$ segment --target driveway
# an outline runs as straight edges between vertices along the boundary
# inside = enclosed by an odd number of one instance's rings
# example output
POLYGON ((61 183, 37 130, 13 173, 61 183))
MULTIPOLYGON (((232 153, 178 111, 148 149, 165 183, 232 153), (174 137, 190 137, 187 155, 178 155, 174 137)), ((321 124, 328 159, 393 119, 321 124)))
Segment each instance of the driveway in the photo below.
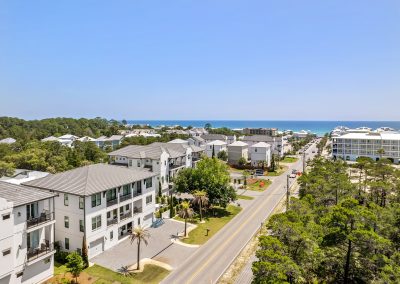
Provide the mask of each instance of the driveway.
MULTIPOLYGON (((165 224, 157 228, 149 228, 150 237, 147 246, 142 243, 141 246, 141 259, 148 258, 163 262, 175 268, 185 261, 197 248, 188 247, 172 243, 171 240, 178 232, 182 232, 184 229, 184 223, 171 220, 165 220, 165 224)), ((115 271, 124 266, 129 266, 135 264, 137 261, 137 245, 135 241, 132 245, 129 239, 125 239, 120 243, 90 260, 92 262, 115 271)))

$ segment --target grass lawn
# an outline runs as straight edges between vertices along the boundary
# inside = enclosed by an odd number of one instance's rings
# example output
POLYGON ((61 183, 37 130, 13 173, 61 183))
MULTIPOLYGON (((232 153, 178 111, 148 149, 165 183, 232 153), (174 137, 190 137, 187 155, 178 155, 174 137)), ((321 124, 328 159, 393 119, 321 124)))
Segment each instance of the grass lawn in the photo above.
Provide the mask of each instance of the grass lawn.
MULTIPOLYGON (((232 205, 228 205, 226 209, 222 208, 215 208, 215 218, 212 214, 212 210, 209 210, 203 217, 204 223, 199 223, 199 218, 198 214, 194 219, 189 222, 194 223, 198 226, 190 232, 188 238, 183 239, 182 241, 188 244, 195 244, 200 245, 205 243, 234 217, 243 209, 237 206, 232 205), (206 229, 210 229, 207 237, 206 235, 206 229)), ((174 217, 177 219, 183 221, 180 217, 174 217)))
POLYGON ((97 265, 95 265, 86 269, 85 272, 92 277, 99 279, 94 283, 99 284, 109 284, 114 283, 117 281, 122 284, 151 283, 158 283, 162 281, 170 272, 165 269, 155 265, 147 264, 144 268, 143 272, 139 273, 134 273, 130 276, 123 276, 122 274, 118 273, 97 265))
POLYGON ((275 170, 274 172, 266 172, 265 175, 268 176, 279 176, 284 173, 287 169, 287 167, 285 166, 281 166, 280 165, 279 170, 275 170))
POLYGON ((239 199, 248 200, 252 200, 255 198, 250 196, 244 195, 237 195, 238 200, 239 199))
MULTIPOLYGON (((111 283, 130 284, 159 283, 170 273, 165 269, 155 265, 147 264, 144 268, 143 272, 139 273, 134 273, 130 276, 124 276, 121 274, 100 266, 94 265, 86 269, 80 274, 78 282, 82 284, 113 284, 111 283)), ((44 283, 49 284, 62 283, 62 278, 71 279, 71 274, 67 273, 65 265, 62 265, 56 262, 55 265, 55 276, 51 279, 44 283)))
POLYGON ((249 179, 249 180, 247 184, 247 188, 248 190, 259 191, 263 191, 267 189, 272 183, 270 180, 256 179, 249 179), (261 183, 265 184, 262 186, 260 186, 261 183))
POLYGON ((298 161, 298 158, 297 157, 293 157, 287 156, 282 160, 280 161, 283 163, 293 163, 298 161))

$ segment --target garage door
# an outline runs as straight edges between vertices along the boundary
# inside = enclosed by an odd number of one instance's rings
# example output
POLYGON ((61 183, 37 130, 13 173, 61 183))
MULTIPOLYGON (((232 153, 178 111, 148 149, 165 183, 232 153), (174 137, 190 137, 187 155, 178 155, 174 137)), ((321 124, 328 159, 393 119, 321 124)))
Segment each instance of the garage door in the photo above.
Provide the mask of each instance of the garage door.
POLYGON ((103 252, 103 238, 100 238, 92 242, 90 242, 89 247, 89 258, 91 258, 103 252))
POLYGON ((143 225, 144 227, 148 227, 152 225, 153 219, 153 214, 151 213, 149 214, 145 216, 144 215, 143 221, 143 225))

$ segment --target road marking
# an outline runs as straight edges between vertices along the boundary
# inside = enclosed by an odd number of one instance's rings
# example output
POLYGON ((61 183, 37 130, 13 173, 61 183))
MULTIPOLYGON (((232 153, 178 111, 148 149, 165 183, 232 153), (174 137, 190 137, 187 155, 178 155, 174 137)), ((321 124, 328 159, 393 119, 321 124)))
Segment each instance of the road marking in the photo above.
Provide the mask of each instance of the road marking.
POLYGON ((265 206, 263 206, 270 198, 271 200, 271 194, 269 197, 262 202, 257 210, 253 212, 251 216, 246 221, 241 224, 234 234, 233 234, 223 243, 225 244, 221 246, 216 250, 214 252, 202 266, 193 274, 192 275, 187 282, 187 283, 191 283, 192 280, 200 273, 219 252, 221 250, 226 247, 229 242, 238 234, 243 227, 244 226, 265 206))

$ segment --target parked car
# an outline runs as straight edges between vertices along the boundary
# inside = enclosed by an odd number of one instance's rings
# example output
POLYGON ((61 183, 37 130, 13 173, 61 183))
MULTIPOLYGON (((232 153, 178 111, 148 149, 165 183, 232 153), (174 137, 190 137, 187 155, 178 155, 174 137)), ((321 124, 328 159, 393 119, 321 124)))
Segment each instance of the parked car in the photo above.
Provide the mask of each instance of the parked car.
POLYGON ((264 175, 264 171, 261 169, 256 169, 255 171, 255 175, 258 176, 263 176, 264 175))
POLYGON ((292 178, 296 178, 296 174, 293 173, 288 177, 292 178))

